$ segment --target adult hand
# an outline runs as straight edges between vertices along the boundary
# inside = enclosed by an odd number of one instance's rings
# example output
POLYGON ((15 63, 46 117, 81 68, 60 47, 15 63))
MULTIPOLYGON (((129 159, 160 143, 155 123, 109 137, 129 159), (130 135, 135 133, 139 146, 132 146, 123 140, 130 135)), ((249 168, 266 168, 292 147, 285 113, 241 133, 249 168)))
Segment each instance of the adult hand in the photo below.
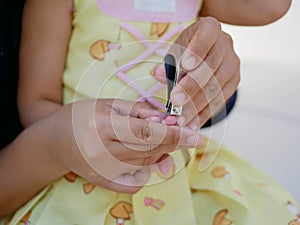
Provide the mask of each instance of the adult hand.
POLYGON ((66 117, 58 117, 61 119, 55 122, 58 129, 57 138, 64 147, 60 149, 60 154, 53 154, 54 160, 65 168, 74 172, 95 184, 119 192, 134 193, 147 183, 151 172, 156 167, 164 173, 168 173, 173 163, 171 158, 165 154, 178 149, 193 147, 198 146, 202 144, 202 137, 197 133, 186 127, 170 126, 164 123, 153 122, 151 118, 160 118, 164 120, 165 114, 158 111, 152 108, 146 103, 136 103, 128 101, 109 99, 104 100, 88 100, 76 102, 62 109, 65 113, 66 117), (69 113, 72 113, 72 121, 69 113))
MULTIPOLYGON (((184 119, 180 119, 181 123, 195 130, 201 127, 205 122, 216 114, 225 107, 225 103, 232 95, 235 91, 240 80, 240 61, 233 48, 233 42, 231 37, 221 30, 221 25, 217 20, 211 17, 201 17, 199 20, 183 31, 170 49, 170 53, 174 55, 177 62, 180 61, 180 64, 185 73, 182 75, 181 79, 171 93, 171 100, 174 105, 183 105, 183 115, 184 119)), ((154 69, 154 74, 158 80, 163 81, 165 76, 165 72, 163 64, 154 69)))

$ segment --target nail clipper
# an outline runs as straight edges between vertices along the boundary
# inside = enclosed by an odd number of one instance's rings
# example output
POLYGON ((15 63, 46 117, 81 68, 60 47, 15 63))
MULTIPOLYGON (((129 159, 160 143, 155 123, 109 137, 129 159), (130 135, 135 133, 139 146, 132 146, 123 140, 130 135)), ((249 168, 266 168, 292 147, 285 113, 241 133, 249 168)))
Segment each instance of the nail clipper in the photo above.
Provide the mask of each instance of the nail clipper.
POLYGON ((170 97, 172 89, 175 87, 178 81, 180 73, 180 63, 176 64, 176 61, 174 56, 170 54, 167 54, 165 57, 165 66, 167 82, 168 90, 168 100, 166 106, 166 111, 168 115, 179 115, 179 117, 182 113, 183 107, 181 106, 174 106, 171 102, 170 97))

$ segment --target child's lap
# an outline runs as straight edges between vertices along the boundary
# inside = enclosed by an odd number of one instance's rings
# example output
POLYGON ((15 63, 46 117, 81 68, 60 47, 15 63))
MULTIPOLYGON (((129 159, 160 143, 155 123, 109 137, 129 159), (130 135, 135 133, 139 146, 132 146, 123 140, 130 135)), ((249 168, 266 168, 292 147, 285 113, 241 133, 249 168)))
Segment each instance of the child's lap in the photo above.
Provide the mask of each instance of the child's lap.
POLYGON ((285 225, 297 220, 297 205, 289 195, 274 181, 255 168, 225 149, 221 149, 216 158, 206 170, 199 172, 199 163, 203 157, 202 149, 186 167, 180 170, 171 178, 166 181, 147 186, 134 195, 119 194, 94 186, 85 180, 72 174, 57 181, 32 200, 16 213, 9 225, 17 224, 21 220, 23 225, 29 221, 31 225, 36 224, 46 225, 51 224, 67 225, 76 224, 83 225, 116 224, 118 219, 123 219, 125 225, 144 224, 142 225, 155 224, 194 224, 203 225, 212 224, 216 225, 227 224, 240 224, 249 225, 272 224, 285 225))

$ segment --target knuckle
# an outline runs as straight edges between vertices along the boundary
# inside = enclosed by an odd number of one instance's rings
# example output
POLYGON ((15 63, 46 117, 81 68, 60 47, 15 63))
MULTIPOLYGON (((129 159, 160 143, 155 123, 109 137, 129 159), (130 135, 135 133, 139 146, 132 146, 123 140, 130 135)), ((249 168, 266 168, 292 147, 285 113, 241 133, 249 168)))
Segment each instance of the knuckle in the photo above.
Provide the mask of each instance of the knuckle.
POLYGON ((144 103, 146 102, 142 102, 136 101, 138 102, 134 102, 133 110, 137 110, 141 108, 145 108, 145 107, 149 108, 149 104, 144 103))
POLYGON ((241 65, 241 61, 237 54, 235 54, 235 62, 237 70, 239 70, 241 65))
POLYGON ((170 132, 169 136, 166 138, 169 138, 170 144, 175 145, 173 144, 178 144, 180 139, 180 133, 175 130, 176 129, 171 129, 170 132))
POLYGON ((233 46, 233 40, 232 36, 225 32, 223 32, 223 35, 226 42, 230 44, 230 46, 233 46))
POLYGON ((189 121, 189 119, 196 115, 199 111, 200 110, 201 110, 203 102, 201 96, 199 97, 200 96, 195 96, 192 100, 189 105, 188 113, 186 117, 186 120, 189 121))
POLYGON ((208 101, 210 101, 214 98, 216 94, 220 89, 219 85, 217 81, 211 81, 204 87, 204 91, 205 97, 206 97, 208 101))
POLYGON ((150 165, 151 159, 151 157, 147 154, 145 154, 145 156, 143 158, 142 166, 146 166, 150 165))
POLYGON ((132 114, 136 113, 136 110, 137 112, 139 108, 143 106, 142 105, 141 103, 143 102, 134 102, 134 103, 131 109, 130 110, 130 114, 132 114))
POLYGON ((236 76, 237 77, 236 82, 236 87, 237 87, 241 80, 241 77, 239 71, 236 76))
POLYGON ((211 118, 211 115, 210 108, 208 107, 206 108, 200 113, 198 117, 201 118, 198 120, 202 123, 200 124, 204 124, 207 120, 211 118))
POLYGON ((218 63, 219 59, 218 61, 218 56, 215 54, 211 54, 213 55, 208 55, 210 56, 206 58, 205 62, 210 70, 215 71, 217 67, 218 63))
POLYGON ((212 101, 210 105, 212 115, 214 115, 217 110, 218 112, 217 108, 218 110, 219 102, 215 100, 216 101, 212 101))
POLYGON ((133 106, 132 107, 131 109, 130 107, 129 116, 140 118, 139 117, 139 109, 148 107, 142 102, 134 102, 133 106))
POLYGON ((187 120, 198 114, 199 112, 205 108, 208 103, 208 101, 204 93, 203 94, 203 90, 201 90, 198 95, 193 98, 191 104, 187 110, 188 112, 186 117, 187 120))
POLYGON ((149 125, 149 123, 144 123, 141 128, 140 130, 139 137, 142 141, 146 141, 152 138, 153 136, 153 132, 149 125))
POLYGON ((183 88, 181 88, 183 91, 185 95, 186 93, 187 98, 191 98, 195 93, 196 92, 201 89, 201 84, 199 80, 200 78, 201 77, 194 74, 193 75, 189 75, 185 77, 185 80, 181 87, 183 88))
POLYGON ((237 59, 237 63, 236 61, 237 66, 236 66, 235 70, 234 70, 232 75, 233 75, 230 81, 228 82, 235 83, 233 84, 237 85, 239 84, 241 80, 240 67, 240 61, 238 57, 237 59))
POLYGON ((230 82, 226 84, 226 90, 227 88, 226 95, 226 101, 233 95, 236 90, 238 83, 232 82, 230 82))
POLYGON ((144 163, 147 163, 148 159, 149 161, 151 156, 152 156, 160 153, 161 149, 158 145, 158 147, 153 145, 148 145, 150 144, 146 145, 146 150, 144 154, 144 161, 145 159, 144 163))
POLYGON ((225 101, 224 96, 220 96, 222 97, 218 97, 213 101, 211 103, 211 111, 212 115, 216 115, 225 105, 226 104, 225 101))

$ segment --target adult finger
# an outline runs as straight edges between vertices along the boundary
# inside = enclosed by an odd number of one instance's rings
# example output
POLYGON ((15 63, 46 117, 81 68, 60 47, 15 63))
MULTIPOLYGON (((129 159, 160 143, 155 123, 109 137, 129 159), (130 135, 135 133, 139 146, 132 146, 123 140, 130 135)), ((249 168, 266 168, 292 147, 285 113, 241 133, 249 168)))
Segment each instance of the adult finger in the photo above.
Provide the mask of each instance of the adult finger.
POLYGON ((196 130, 203 126, 207 120, 212 119, 212 123, 213 121, 213 117, 223 109, 225 108, 225 103, 226 105, 225 99, 229 99, 232 96, 238 85, 240 80, 239 72, 236 73, 238 74, 234 76, 234 78, 225 84, 221 93, 208 105, 202 110, 198 113, 198 115, 191 120, 187 125, 189 127, 194 130, 196 130))
POLYGON ((182 116, 185 118, 183 124, 178 123, 181 125, 185 125, 194 117, 215 99, 217 95, 218 95, 222 92, 222 88, 215 77, 213 76, 209 82, 203 88, 198 91, 196 96, 195 96, 191 99, 184 105, 183 112, 182 116))
MULTIPOLYGON (((221 30, 220 23, 215 19, 211 17, 201 17, 197 22, 193 24, 182 32, 175 42, 171 46, 168 52, 174 56, 177 62, 181 61, 181 66, 186 72, 190 72, 199 66, 202 61, 203 61, 210 50, 214 45, 219 36, 221 30)), ((166 83, 166 77, 164 65, 160 63, 160 65, 154 68, 153 73, 157 80, 163 83, 166 83)))
MULTIPOLYGON (((221 65, 217 70, 215 74, 202 89, 198 90, 196 94, 185 104, 183 114, 187 122, 193 117, 200 111, 204 109, 214 98, 222 92, 225 84, 233 79, 233 83, 236 83, 236 78, 238 82, 240 77, 239 70, 239 59, 234 52, 230 52, 225 58, 221 65)), ((230 96, 224 95, 224 100, 227 101, 230 96)), ((232 86, 234 92, 237 86, 233 87, 232 86)))
POLYGON ((176 41, 174 45, 170 49, 171 53, 175 52, 174 53, 177 60, 182 57, 177 54, 183 53, 181 63, 182 68, 186 71, 190 71, 194 69, 199 66, 202 61, 203 61, 210 50, 216 41, 220 34, 221 30, 221 26, 219 22, 215 18, 211 17, 201 17, 200 19, 185 30, 182 33, 176 41))
POLYGON ((176 105, 184 105, 187 101, 195 96, 211 79, 220 66, 220 65, 224 63, 224 58, 226 53, 223 44, 223 35, 218 37, 218 41, 214 45, 200 65, 198 67, 191 71, 182 78, 172 92, 171 95, 172 102, 176 105))
MULTIPOLYGON (((200 112, 202 111, 204 106, 208 104, 210 110, 206 109, 204 112, 204 115, 211 116, 216 115, 212 112, 219 110, 226 107, 226 102, 233 94, 235 92, 240 81, 240 62, 239 58, 234 51, 228 51, 228 53, 225 57, 223 62, 216 72, 214 77, 210 81, 200 92, 200 94, 196 95, 197 97, 192 100, 195 108, 200 112), (212 111, 206 114, 205 111, 212 111), (205 97, 206 101, 202 98, 205 97), (212 108, 212 105, 216 106, 212 108), (213 108, 218 109, 214 110, 213 108)), ((231 41, 231 37, 228 35, 223 35, 231 41)), ((211 118, 208 118, 204 117, 207 120, 211 118)), ((207 121, 203 121, 204 123, 207 121)), ((194 125, 195 128, 195 122, 194 125)))

